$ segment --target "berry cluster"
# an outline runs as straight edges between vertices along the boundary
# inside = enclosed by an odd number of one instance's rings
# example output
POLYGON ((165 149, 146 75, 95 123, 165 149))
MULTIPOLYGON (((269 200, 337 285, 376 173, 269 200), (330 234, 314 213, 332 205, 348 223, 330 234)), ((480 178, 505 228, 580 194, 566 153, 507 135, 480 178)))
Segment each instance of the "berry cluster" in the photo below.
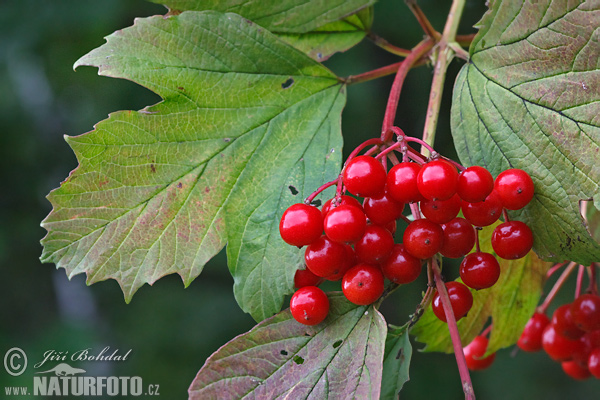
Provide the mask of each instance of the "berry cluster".
MULTIPOLYGON (((460 266, 460 275, 463 283, 449 281, 446 285, 456 319, 463 317, 471 308, 473 299, 469 288, 478 290, 491 287, 499 278, 500 266, 494 255, 480 251, 477 227, 490 226, 504 214, 505 221, 494 230, 491 245, 498 256, 507 259, 521 258, 529 252, 533 244, 532 232, 527 225, 519 221, 509 221, 504 209, 517 210, 528 204, 534 195, 533 181, 525 171, 512 168, 499 174, 495 181, 487 169, 477 166, 464 168, 434 153, 429 159, 405 145, 406 141, 419 141, 398 133, 398 144, 388 145, 382 143, 363 155, 357 155, 360 147, 350 156, 339 178, 321 187, 303 203, 291 205, 284 213, 280 222, 280 235, 287 244, 300 247, 306 246, 305 259, 306 269, 297 271, 295 283, 298 290, 291 299, 291 313, 300 323, 311 325, 320 323, 327 315, 328 299, 317 286, 324 280, 342 281, 342 290, 349 301, 363 306, 378 301, 384 291, 385 278, 396 284, 405 284, 414 281, 421 274, 423 260, 431 259, 438 254, 451 258, 465 257, 460 266), (322 189, 337 184, 337 194, 319 209, 310 203, 322 189), (396 222, 399 218, 408 222, 400 243, 395 243, 396 222), (407 203, 412 211, 412 220, 402 214, 407 203), (401 151, 402 163, 397 159, 392 150, 401 151), (388 158, 394 166, 386 173, 388 158), (342 193, 364 198, 362 204, 354 197, 342 193), (468 255, 475 245, 476 251, 468 255), (461 210, 465 218, 458 216, 461 210)), ((433 312, 442 320, 447 321, 437 292, 432 301, 433 312)))
POLYGON ((519 348, 527 352, 535 352, 543 349, 552 359, 560 363, 565 373, 571 377, 578 380, 588 379, 591 375, 600 380, 600 296, 593 293, 579 295, 572 303, 562 305, 555 310, 550 320, 543 311, 538 310, 527 323, 517 343, 519 348))

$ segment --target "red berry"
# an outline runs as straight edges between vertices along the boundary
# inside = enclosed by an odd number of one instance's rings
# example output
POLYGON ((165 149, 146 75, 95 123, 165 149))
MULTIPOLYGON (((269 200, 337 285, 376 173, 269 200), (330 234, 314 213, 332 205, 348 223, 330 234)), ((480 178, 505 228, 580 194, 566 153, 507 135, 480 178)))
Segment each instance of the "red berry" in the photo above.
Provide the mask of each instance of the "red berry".
POLYGON ((378 225, 368 225, 363 236, 355 245, 355 252, 357 257, 360 262, 371 264, 377 264, 385 261, 392 251, 394 244, 394 239, 391 233, 386 229, 378 225))
POLYGON ((349 245, 345 245, 346 255, 344 262, 338 272, 325 278, 330 281, 337 281, 341 280, 346 272, 356 264, 356 256, 353 248, 349 245))
MULTIPOLYGON (((335 206, 348 205, 354 206, 362 210, 363 209, 361 204, 356 198, 345 195, 340 196, 340 202, 335 206)), ((332 208, 333 203, 336 198, 330 199, 326 201, 321 210, 323 216, 324 218, 332 208)))
MULTIPOLYGON (((469 289, 463 283, 453 281, 445 283, 453 312, 456 320, 458 320, 465 316, 471 308, 473 304, 473 297, 469 289)), ((439 293, 436 291, 432 301, 432 309, 435 315, 443 322, 447 322, 441 299, 439 293)))
POLYGON ((417 202, 424 199, 417 187, 417 177, 422 166, 412 162, 403 162, 391 168, 387 175, 387 186, 390 196, 397 201, 403 203, 417 202))
POLYGON ((589 355, 588 360, 587 366, 589 371, 595 378, 600 379, 600 347, 593 349, 589 355))
POLYGON ((501 200, 494 190, 484 201, 473 203, 463 201, 461 207, 465 218, 475 226, 481 227, 490 225, 499 219, 503 208, 501 200))
POLYGON ((412 282, 417 279, 421 272, 421 260, 409 254, 406 250, 403 244, 396 244, 387 260, 382 265, 382 271, 385 277, 391 281, 398 284, 406 284, 412 282))
POLYGON ((358 264, 346 272, 342 280, 342 290, 346 298, 351 302, 358 305, 367 305, 371 304, 380 298, 384 290, 384 278, 379 268, 366 264, 358 264))
POLYGON ((525 326, 523 331, 517 343, 517 344, 523 351, 532 352, 538 351, 542 349, 542 335, 546 327, 550 322, 549 318, 544 314, 535 312, 525 326))
POLYGON ((327 277, 336 274, 343 268, 347 255, 344 244, 334 242, 325 236, 322 236, 307 247, 305 253, 305 262, 309 270, 319 277, 327 277))
POLYGON ((415 257, 422 259, 426 259, 430 258, 440 250, 443 244, 443 232, 441 227, 435 223, 425 219, 419 219, 410 223, 403 233, 403 242, 407 251, 415 257))
POLYGON ((533 235, 531 229, 524 223, 520 221, 509 221, 499 225, 494 229, 491 240, 492 247, 498 256, 505 259, 518 259, 524 257, 531 249, 533 245, 533 235))
POLYGON ((574 301, 571 306, 571 311, 574 323, 581 329, 586 332, 590 332, 600 330, 600 296, 592 294, 583 294, 574 301))
POLYGON ((323 229, 323 219, 320 211, 315 207, 302 203, 291 205, 285 212, 281 219, 279 227, 281 237, 287 243, 291 245, 301 247, 309 244, 315 241, 321 236, 323 229))
POLYGON ((534 193, 534 185, 532 180, 528 173, 520 169, 508 169, 499 174, 494 183, 494 190, 498 193, 505 208, 512 210, 518 210, 524 207, 532 200, 534 193))
POLYGON ((456 194, 449 199, 445 200, 425 200, 420 203, 420 207, 423 214, 426 218, 436 223, 441 224, 449 222, 457 216, 461 207, 461 201, 458 195, 456 194))
POLYGON ((434 160, 424 165, 421 169, 417 177, 417 185, 420 193, 427 199, 432 200, 436 199, 441 200, 446 200, 452 197, 456 192, 458 177, 458 173, 455 167, 449 163, 443 160, 434 160))
POLYGON ((576 326, 571 312, 571 304, 564 304, 556 309, 553 314, 551 321, 557 333, 562 336, 568 339, 572 340, 576 340, 583 336, 585 332, 576 326))
POLYGON ((500 275, 501 270, 498 262, 495 257, 491 254, 483 252, 475 252, 466 256, 461 263, 459 273, 464 284, 471 288, 476 290, 488 288, 494 285, 497 281, 500 275))
POLYGON ((545 329, 542 336, 542 345, 545 351, 550 357, 556 361, 565 361, 570 360, 575 353, 581 352, 584 344, 578 340, 570 340, 558 334, 553 324, 549 324, 545 329))
POLYGON ((290 301, 290 310, 295 320, 306 325, 316 325, 322 322, 327 317, 329 310, 329 301, 326 295, 322 290, 315 286, 307 286, 299 289, 295 292, 290 301))
POLYGON ((467 366, 471 371, 487 369, 494 361, 496 353, 493 353, 486 357, 483 357, 486 352, 489 342, 486 337, 479 335, 474 338, 473 341, 463 348, 467 366))
POLYGON ((365 198, 363 207, 366 215, 372 223, 379 225, 385 225, 394 221, 400 217, 404 209, 404 204, 396 201, 390 196, 387 190, 381 195, 365 198))
POLYGON ((457 185, 457 192, 462 200, 473 203, 484 201, 494 188, 494 180, 490 172, 485 168, 478 166, 471 166, 459 174, 457 185))
POLYGON ((586 366, 582 366, 578 363, 574 361, 565 361, 561 363, 563 371, 569 376, 577 380, 585 380, 591 376, 590 372, 586 366))
POLYGON ((441 225, 443 233, 443 244, 440 252, 444 257, 453 258, 459 258, 469 253, 475 244, 476 236, 474 228, 468 221, 463 218, 455 218, 449 222, 441 225))
POLYGON ((386 181, 386 172, 383 166, 379 161, 372 157, 366 156, 357 156, 350 161, 346 166, 343 173, 343 181, 346 188, 349 192, 357 196, 364 197, 376 196, 383 192, 386 181))
POLYGON ((321 277, 317 276, 309 270, 305 269, 301 270, 300 269, 295 272, 294 281, 295 287, 299 289, 306 286, 318 286, 323 280, 321 277))
POLYGON ((396 221, 392 221, 385 225, 385 228, 394 236, 397 229, 397 225, 396 221))
POLYGON ((353 243, 359 240, 364 234, 366 226, 366 217, 362 209, 356 207, 351 205, 341 205, 330 210, 325 217, 323 222, 325 234, 333 241, 339 243, 353 243))

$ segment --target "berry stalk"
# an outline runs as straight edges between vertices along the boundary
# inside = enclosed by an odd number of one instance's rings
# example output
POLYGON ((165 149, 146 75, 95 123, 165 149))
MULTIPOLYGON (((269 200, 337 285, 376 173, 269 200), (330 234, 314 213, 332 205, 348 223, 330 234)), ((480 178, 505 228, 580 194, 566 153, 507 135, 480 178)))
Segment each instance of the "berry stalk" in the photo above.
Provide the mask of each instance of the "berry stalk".
POLYGON ((538 313, 545 314, 547 309, 554 298, 569 276, 578 264, 572 261, 565 269, 554 285, 551 290, 546 297, 544 301, 536 310, 538 313))

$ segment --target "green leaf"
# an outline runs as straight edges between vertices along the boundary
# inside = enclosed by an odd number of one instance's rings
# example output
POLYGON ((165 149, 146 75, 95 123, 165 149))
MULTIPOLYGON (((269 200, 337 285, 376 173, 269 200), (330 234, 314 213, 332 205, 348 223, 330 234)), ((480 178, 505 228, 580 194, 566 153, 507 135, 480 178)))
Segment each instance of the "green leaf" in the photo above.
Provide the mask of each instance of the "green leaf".
POLYGON ((384 344, 387 329, 383 318, 379 312, 372 307, 358 307, 348 302, 341 293, 330 294, 330 314, 324 322, 315 326, 306 326, 294 321, 288 309, 262 322, 250 331, 237 337, 222 347, 208 359, 190 386, 190 399, 205 399, 209 398, 236 399, 243 397, 264 399, 281 398, 295 399, 308 398, 322 399, 330 396, 337 398, 378 399, 380 390, 384 344))
POLYGON ((391 330, 388 331, 385 347, 383 366, 382 386, 380 399, 398 399, 401 390, 403 386, 409 379, 409 369, 412 352, 412 347, 410 343, 408 324, 401 327, 394 327, 390 326, 391 330))
POLYGON ((343 52, 360 42, 365 36, 372 23, 372 6, 376 0, 331 0, 326 2, 314 0, 285 0, 277 2, 264 2, 241 0, 150 0, 157 3, 163 4, 170 8, 172 12, 191 10, 195 11, 212 10, 224 12, 233 12, 249 19, 276 34, 284 41, 304 52, 317 61, 324 61, 337 52, 343 52))
POLYGON ((212 12, 186 12, 177 16, 137 19, 134 26, 111 34, 104 45, 80 59, 76 64, 97 66, 101 75, 130 79, 158 93, 165 101, 139 111, 116 111, 85 135, 67 138, 81 165, 48 197, 54 208, 42 225, 47 229, 42 260, 66 269, 69 276, 86 272, 89 284, 111 278, 119 281, 128 302, 138 288, 167 274, 178 273, 187 286, 199 275, 205 263, 228 243, 229 264, 234 277, 236 297, 242 308, 259 320, 280 310, 285 295, 292 292, 294 273, 301 256, 299 250, 285 244, 277 233, 277 218, 290 203, 299 202, 325 180, 333 179, 339 171, 341 143, 340 114, 345 101, 345 88, 330 71, 261 28, 237 15, 212 12))
MULTIPOLYGON (((493 352, 497 350, 514 344, 518 339, 526 323, 534 312, 541 296, 546 273, 551 264, 541 260, 531 251, 526 257, 516 260, 505 260, 497 257, 501 268, 501 274, 497 283, 490 288, 477 291, 471 290, 474 300, 473 306, 465 318, 460 319, 457 323, 463 345, 468 344, 474 337, 480 333, 490 318, 493 325, 487 352, 493 352)), ((439 351, 449 353, 454 352, 447 325, 436 317, 429 306, 411 332, 418 341, 426 344, 424 351, 439 351)), ((480 230, 481 251, 494 254, 490 241, 493 230, 498 223, 480 230)))
POLYGON ((600 258, 600 245, 587 232, 579 210, 579 200, 599 197, 600 160, 600 94, 599 47, 597 43, 597 28, 600 24, 600 3, 593 1, 581 2, 559 0, 531 2, 527 1, 494 2, 481 22, 481 30, 470 47, 471 60, 461 71, 456 81, 452 109, 452 130, 458 153, 464 165, 484 165, 495 175, 510 167, 525 169, 535 182, 535 198, 524 210, 510 213, 511 217, 524 221, 531 227, 535 237, 534 249, 542 259, 560 262, 566 259, 588 264, 600 258))

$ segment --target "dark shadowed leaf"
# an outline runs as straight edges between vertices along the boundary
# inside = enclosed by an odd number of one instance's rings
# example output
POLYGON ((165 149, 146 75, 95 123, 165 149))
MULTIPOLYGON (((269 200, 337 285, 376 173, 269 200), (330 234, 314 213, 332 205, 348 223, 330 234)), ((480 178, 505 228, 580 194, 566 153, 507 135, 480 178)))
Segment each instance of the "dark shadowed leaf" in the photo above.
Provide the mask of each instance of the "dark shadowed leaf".
POLYGON ((340 292, 329 295, 331 304, 330 314, 324 322, 313 327, 303 325, 295 321, 288 310, 262 322, 250 331, 235 338, 213 354, 199 372, 189 389, 190 399, 237 399, 241 398, 256 399, 286 398, 291 399, 324 399, 328 398, 353 399, 379 399, 386 326, 382 315, 372 307, 358 307, 348 302, 340 292))
POLYGON ((600 258, 600 246, 586 230, 579 209, 579 200, 599 197, 600 167, 600 82, 598 32, 600 24, 600 3, 596 1, 549 0, 532 2, 524 1, 494 1, 490 10, 481 21, 481 30, 470 48, 471 60, 463 68, 456 81, 452 109, 452 130, 458 153, 464 165, 484 165, 495 175, 510 167, 522 168, 532 176, 536 187, 534 200, 524 210, 510 213, 514 218, 522 220, 532 227, 535 238, 534 249, 541 258, 560 262, 567 259, 587 264, 600 258))
POLYGON ((179 273, 187 287, 200 273, 205 263, 228 242, 229 265, 234 277, 236 297, 242 308, 260 320, 279 311, 285 296, 293 290, 293 276, 301 257, 299 250, 285 244, 278 235, 278 218, 289 204, 299 202, 323 182, 339 173, 341 141, 340 115, 345 101, 345 89, 330 71, 260 27, 236 15, 211 12, 188 12, 175 16, 138 19, 134 26, 111 34, 104 45, 80 59, 76 64, 97 66, 101 75, 130 79, 159 94, 165 101, 139 111, 122 111, 97 124, 92 132, 67 139, 81 164, 58 189, 48 195, 54 209, 42 224, 48 230, 42 260, 66 269, 69 276, 86 272, 89 283, 112 278, 119 282, 128 301, 143 283, 152 283, 166 274, 179 273))
POLYGON ((412 353, 412 347, 410 343, 408 325, 409 324, 399 327, 390 326, 386 340, 383 367, 382 385, 380 399, 385 400, 395 400, 399 398, 399 394, 403 386, 409 379, 409 369, 412 353))

